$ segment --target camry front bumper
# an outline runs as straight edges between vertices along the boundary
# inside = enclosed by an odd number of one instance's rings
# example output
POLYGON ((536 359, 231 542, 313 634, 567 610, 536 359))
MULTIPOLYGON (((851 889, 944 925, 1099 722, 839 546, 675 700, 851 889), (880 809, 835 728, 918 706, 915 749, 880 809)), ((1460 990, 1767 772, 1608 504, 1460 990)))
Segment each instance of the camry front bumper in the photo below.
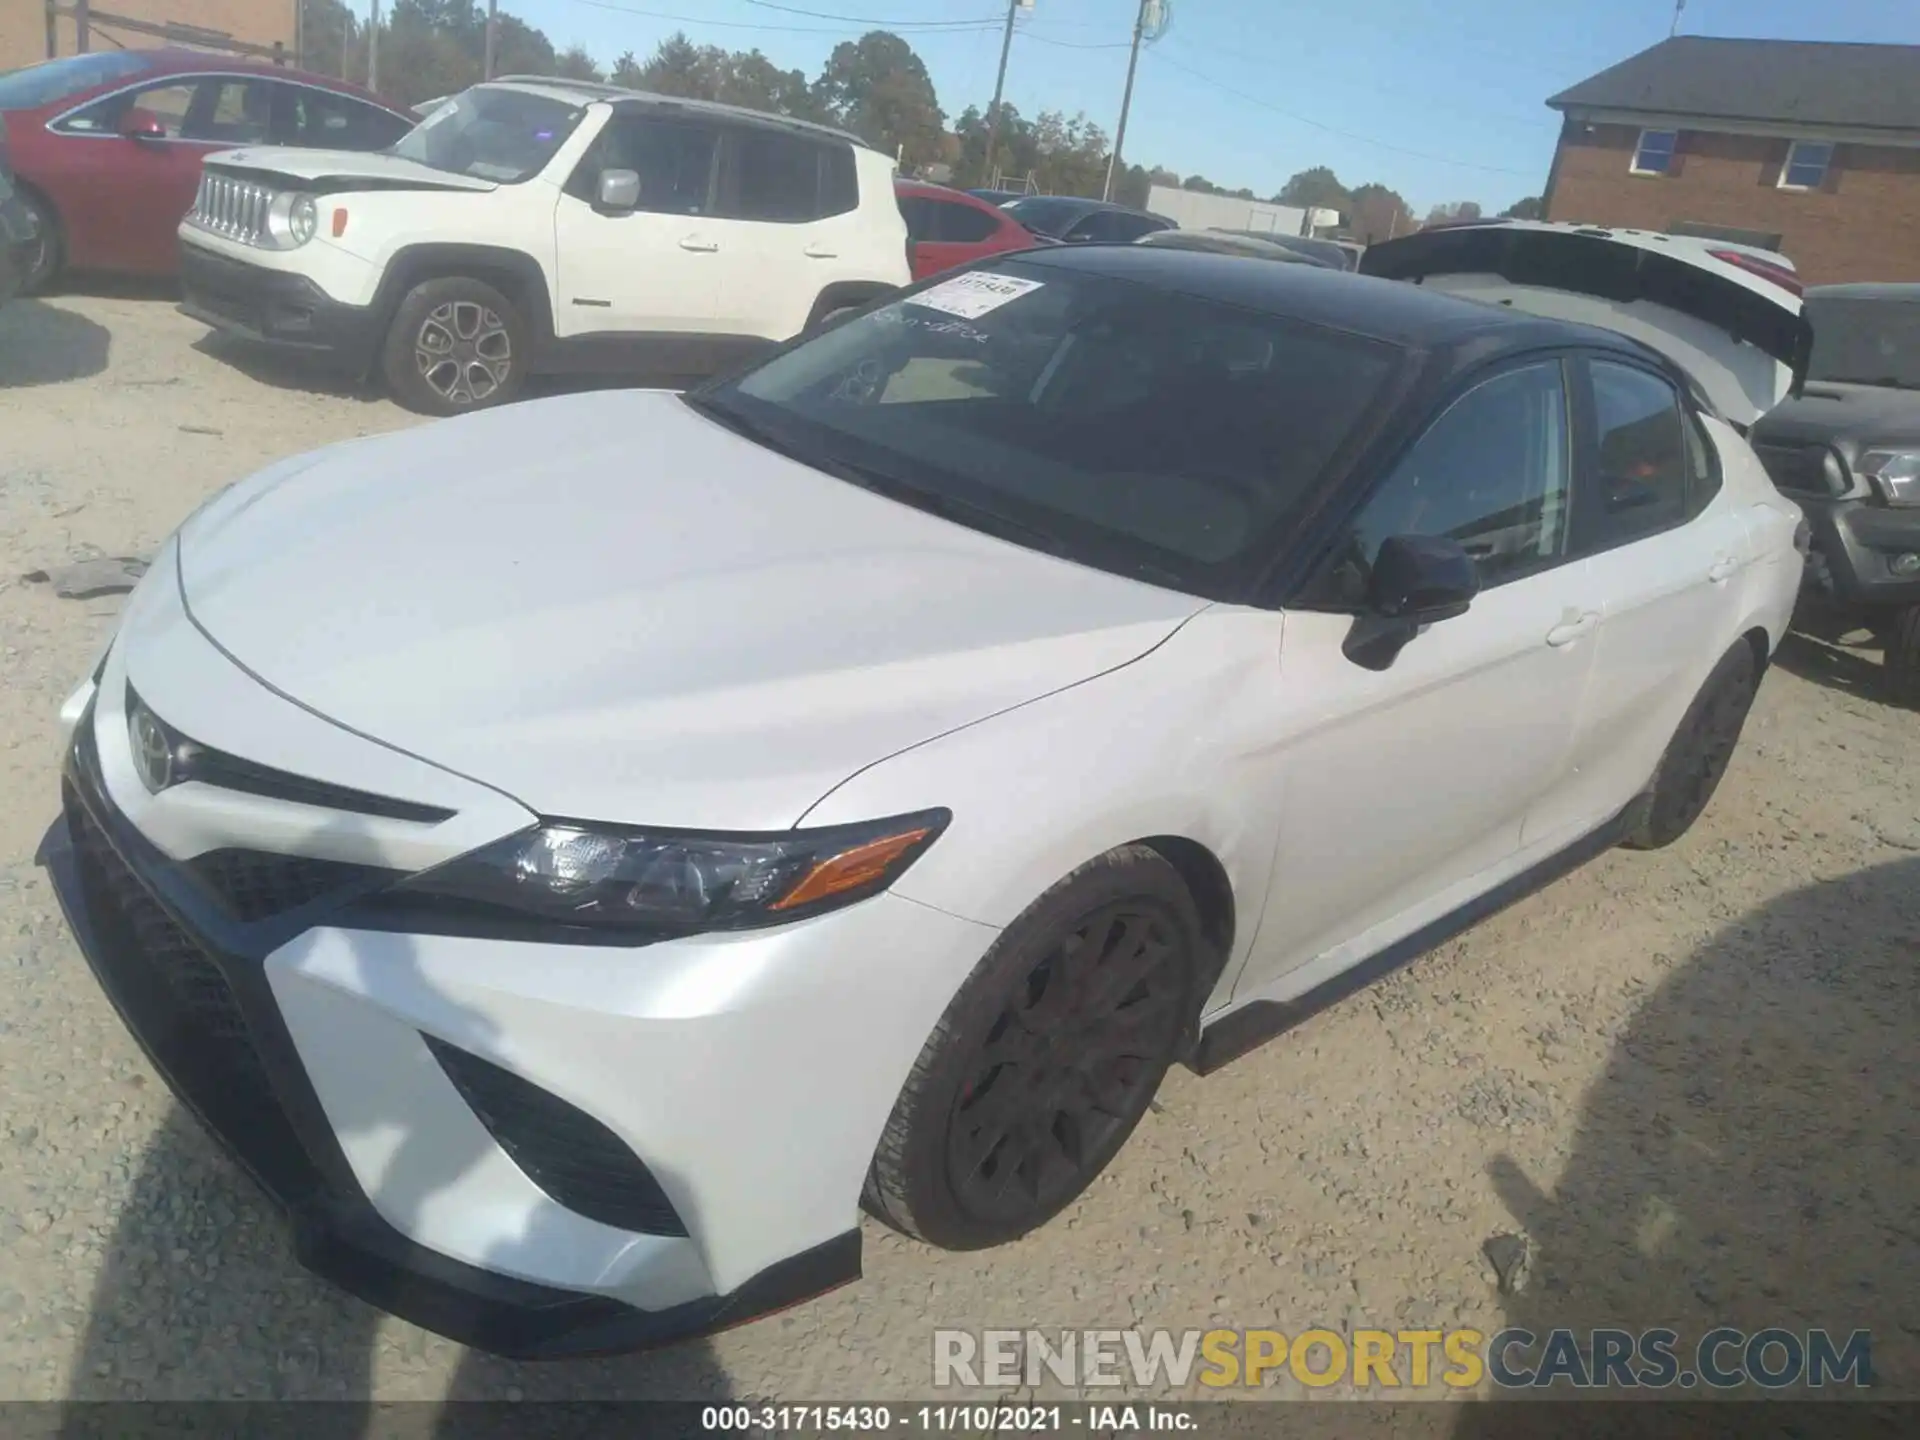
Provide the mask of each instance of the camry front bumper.
MULTIPOLYGON (((186 792, 147 795, 130 773, 118 693, 130 679, 125 655, 111 653, 65 753, 62 811, 40 851, 74 934, 107 995, 173 1091, 288 1214, 302 1263, 372 1304, 465 1344, 516 1358, 557 1358, 634 1350, 732 1325, 858 1277, 858 1193, 888 1111, 946 997, 992 941, 994 931, 889 894, 792 926, 623 949, 408 933, 371 923, 358 907, 373 881, 313 881, 314 856, 208 846, 209 800, 186 792)), ((149 593, 132 605, 128 628, 175 673, 194 670, 191 636, 167 624, 168 596, 149 593)), ((255 703, 263 692, 240 670, 196 675, 216 695, 200 719, 255 703)), ((160 710, 161 675, 134 665, 130 681, 160 710)), ((160 713, 191 733, 184 689, 160 713)))

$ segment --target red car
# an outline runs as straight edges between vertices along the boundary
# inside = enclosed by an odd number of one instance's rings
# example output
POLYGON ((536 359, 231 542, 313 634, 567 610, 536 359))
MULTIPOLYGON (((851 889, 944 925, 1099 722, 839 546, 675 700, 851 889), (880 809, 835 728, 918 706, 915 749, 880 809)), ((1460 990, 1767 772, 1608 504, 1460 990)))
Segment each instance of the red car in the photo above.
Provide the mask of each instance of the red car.
POLYGON ((965 192, 924 182, 896 180, 896 198, 908 228, 912 273, 915 280, 997 253, 1032 248, 1042 242, 1003 211, 965 192))
POLYGON ((0 115, 6 123, 18 196, 39 221, 39 241, 28 261, 27 290, 43 285, 61 268, 152 275, 171 275, 177 265, 177 227, 195 199, 203 157, 216 151, 260 144, 368 151, 389 147, 415 126, 415 118, 356 86, 287 68, 194 50, 92 52, 0 74, 0 115))

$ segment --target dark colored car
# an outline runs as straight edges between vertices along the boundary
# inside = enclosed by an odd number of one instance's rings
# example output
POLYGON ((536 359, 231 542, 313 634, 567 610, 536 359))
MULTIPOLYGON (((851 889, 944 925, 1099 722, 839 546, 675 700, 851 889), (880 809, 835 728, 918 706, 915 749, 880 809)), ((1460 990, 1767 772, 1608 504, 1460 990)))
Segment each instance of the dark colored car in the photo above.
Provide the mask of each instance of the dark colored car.
POLYGON ((1174 229, 1149 232, 1134 243, 1143 245, 1240 256, 1340 270, 1348 268, 1338 263, 1325 261, 1266 237, 1247 233, 1214 231, 1192 231, 1174 229))
POLYGON ((195 50, 92 52, 0 74, 0 117, 9 125, 16 187, 40 232, 27 262, 26 289, 43 285, 62 268, 147 275, 171 275, 177 266, 177 227, 194 200, 205 155, 250 144, 372 151, 392 145, 413 127, 415 119, 367 91, 326 77, 195 50))
POLYGON ((1749 437, 1777 486, 1801 506, 1813 531, 1806 586, 1812 610, 1871 627, 1882 640, 1887 688, 1904 703, 1920 704, 1920 284, 1845 284, 1808 288, 1804 294, 1805 313, 1813 328, 1813 346, 1804 390, 1757 421, 1749 437))
POLYGON ((38 227, 34 216, 19 199, 11 182, 7 130, 4 119, 0 119, 0 306, 14 298, 21 290, 36 247, 38 227))
POLYGON ((965 192, 994 206, 1002 206, 1028 197, 1027 192, 992 188, 974 188, 965 192))
POLYGON ((1094 242, 1130 243, 1149 233, 1176 228, 1174 221, 1150 213, 1096 200, 1064 196, 1028 196, 1006 206, 1004 211, 1024 227, 1042 237, 1067 243, 1094 242))
POLYGON ((1335 241, 1302 236, 1293 236, 1246 230, 1216 232, 1265 241, 1298 253, 1330 268, 1352 271, 1358 268, 1359 256, 1354 248, 1335 241))
POLYGON ((896 180, 896 198, 908 228, 913 279, 917 280, 998 253, 1034 248, 1037 238, 1001 209, 966 192, 923 182, 896 180))

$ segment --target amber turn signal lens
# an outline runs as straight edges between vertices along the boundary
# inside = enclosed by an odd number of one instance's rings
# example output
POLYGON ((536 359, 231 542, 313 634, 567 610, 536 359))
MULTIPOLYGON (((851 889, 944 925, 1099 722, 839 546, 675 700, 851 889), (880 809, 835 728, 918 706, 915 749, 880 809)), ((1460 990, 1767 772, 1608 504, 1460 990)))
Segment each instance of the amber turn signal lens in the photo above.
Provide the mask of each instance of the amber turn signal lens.
POLYGON ((924 828, 867 842, 818 862, 784 897, 768 907, 776 912, 796 908, 882 880, 901 856, 927 838, 931 830, 924 828))
POLYGON ((331 223, 331 233, 334 238, 339 238, 344 235, 348 224, 349 212, 343 207, 333 209, 331 223))

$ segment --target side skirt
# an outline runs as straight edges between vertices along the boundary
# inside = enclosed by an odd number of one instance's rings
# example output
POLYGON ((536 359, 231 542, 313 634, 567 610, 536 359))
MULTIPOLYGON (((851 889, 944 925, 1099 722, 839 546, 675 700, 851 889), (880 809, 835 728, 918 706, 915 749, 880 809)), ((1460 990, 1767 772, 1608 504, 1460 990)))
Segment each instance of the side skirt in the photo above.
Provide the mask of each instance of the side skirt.
POLYGON ((1210 1074, 1390 973, 1406 965, 1495 914, 1561 878, 1617 845, 1631 828, 1632 806, 1582 839, 1299 996, 1286 1001, 1254 1000, 1205 1027, 1188 1067, 1201 1076, 1210 1074))

